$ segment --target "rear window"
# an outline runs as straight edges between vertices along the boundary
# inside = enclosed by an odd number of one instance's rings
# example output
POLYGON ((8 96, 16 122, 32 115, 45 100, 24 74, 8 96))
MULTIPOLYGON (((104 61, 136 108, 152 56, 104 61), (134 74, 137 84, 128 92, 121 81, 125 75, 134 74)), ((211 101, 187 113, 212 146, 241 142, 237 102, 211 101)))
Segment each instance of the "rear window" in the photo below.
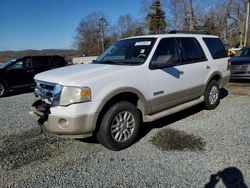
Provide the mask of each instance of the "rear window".
POLYGON ((219 38, 203 38, 203 40, 207 46, 213 58, 216 59, 228 57, 227 54, 227 53, 223 44, 219 38))

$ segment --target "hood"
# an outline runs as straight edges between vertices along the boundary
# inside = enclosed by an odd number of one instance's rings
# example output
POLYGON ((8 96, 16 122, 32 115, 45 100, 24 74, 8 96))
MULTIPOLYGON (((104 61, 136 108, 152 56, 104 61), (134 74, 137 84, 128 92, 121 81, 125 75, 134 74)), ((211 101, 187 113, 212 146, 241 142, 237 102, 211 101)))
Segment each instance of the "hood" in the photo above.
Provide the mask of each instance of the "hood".
POLYGON ((231 59, 231 63, 234 64, 250 64, 250 57, 232 57, 231 59))
POLYGON ((131 67, 133 66, 114 65, 100 64, 82 64, 80 65, 73 65, 61 68, 59 68, 44 72, 37 74, 34 78, 35 80, 39 80, 52 83, 56 83, 67 86, 77 86, 84 81, 86 81, 93 78, 98 77, 120 71, 122 71, 131 67))

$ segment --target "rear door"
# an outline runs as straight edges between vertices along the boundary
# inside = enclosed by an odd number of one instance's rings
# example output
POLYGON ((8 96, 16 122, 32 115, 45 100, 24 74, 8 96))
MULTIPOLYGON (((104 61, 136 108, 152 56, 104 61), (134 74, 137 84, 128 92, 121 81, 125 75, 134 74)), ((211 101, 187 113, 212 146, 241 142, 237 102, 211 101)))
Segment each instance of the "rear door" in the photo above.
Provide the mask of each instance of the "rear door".
POLYGON ((51 66, 50 65, 50 60, 48 56, 35 56, 33 57, 32 58, 32 64, 34 71, 35 69, 33 76, 33 78, 36 74, 49 70, 51 66))
POLYGON ((67 63, 64 59, 63 57, 57 56, 52 56, 50 59, 51 68, 57 68, 65 66, 67 63))
POLYGON ((203 93, 205 85, 206 76, 210 70, 210 66, 208 61, 202 48, 197 39, 193 37, 181 37, 177 39, 181 49, 181 59, 182 65, 185 70, 186 77, 187 81, 187 99, 190 100, 200 97, 203 93))

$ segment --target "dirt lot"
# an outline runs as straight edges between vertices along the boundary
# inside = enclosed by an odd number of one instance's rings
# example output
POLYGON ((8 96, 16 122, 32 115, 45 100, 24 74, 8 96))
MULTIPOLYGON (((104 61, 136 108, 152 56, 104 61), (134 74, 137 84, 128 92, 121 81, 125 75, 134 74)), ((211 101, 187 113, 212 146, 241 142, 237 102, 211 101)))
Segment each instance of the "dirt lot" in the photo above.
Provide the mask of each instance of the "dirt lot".
POLYGON ((216 185, 220 187, 229 186, 250 186, 250 83, 230 83, 222 92, 222 98, 220 106, 212 111, 203 110, 201 104, 189 109, 154 122, 143 125, 138 142, 129 148, 119 152, 113 152, 103 147, 92 139, 82 140, 66 139, 41 133, 37 125, 29 115, 29 109, 31 104, 35 99, 32 93, 19 94, 15 93, 8 97, 0 98, 0 187, 96 187, 212 187, 216 185))

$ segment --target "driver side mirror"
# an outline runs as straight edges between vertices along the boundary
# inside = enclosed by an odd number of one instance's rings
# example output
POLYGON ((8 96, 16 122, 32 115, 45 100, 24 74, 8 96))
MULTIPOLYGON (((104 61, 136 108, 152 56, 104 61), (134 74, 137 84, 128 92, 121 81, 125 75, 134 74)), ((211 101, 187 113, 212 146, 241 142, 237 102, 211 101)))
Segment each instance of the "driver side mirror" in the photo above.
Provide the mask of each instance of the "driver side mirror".
POLYGON ((151 62, 150 65, 150 69, 160 69, 172 66, 174 66, 174 60, 173 55, 160 55, 162 56, 158 56, 156 60, 151 62))

